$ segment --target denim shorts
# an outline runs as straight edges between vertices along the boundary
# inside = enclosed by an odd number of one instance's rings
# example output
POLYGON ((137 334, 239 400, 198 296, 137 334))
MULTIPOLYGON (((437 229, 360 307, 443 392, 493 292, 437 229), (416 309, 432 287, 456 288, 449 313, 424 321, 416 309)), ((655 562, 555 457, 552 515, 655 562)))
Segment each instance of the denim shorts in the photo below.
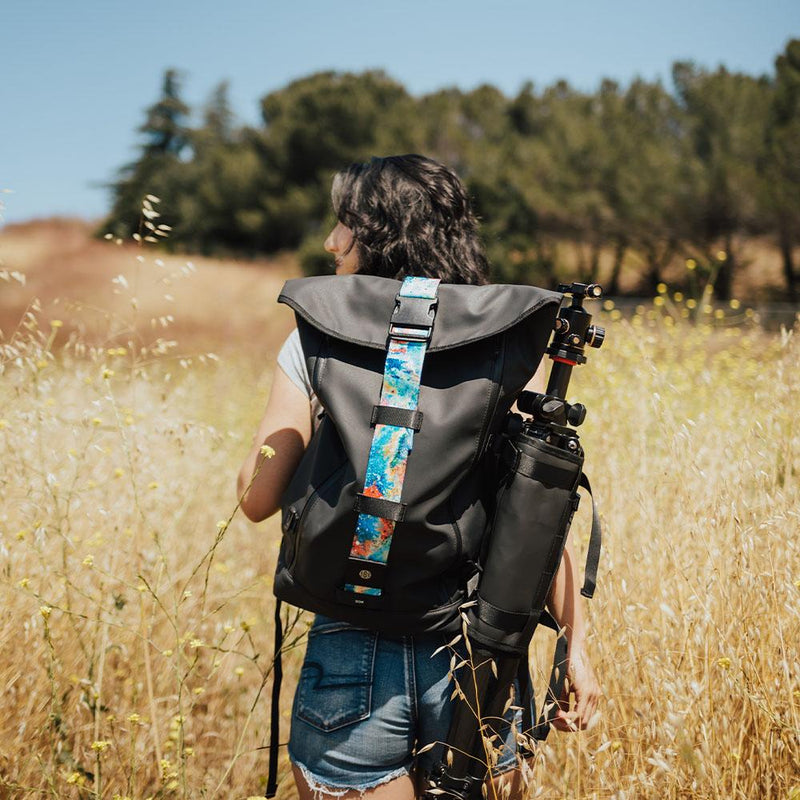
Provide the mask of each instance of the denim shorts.
MULTIPOLYGON (((449 673, 453 652, 445 648, 434 654, 446 641, 439 635, 389 637, 317 615, 309 634, 306 653, 294 701, 289 749, 290 760, 302 771, 310 787, 319 794, 342 795, 347 789, 366 790, 419 770, 428 772, 440 755, 435 747, 416 755, 426 744, 445 741, 450 726, 450 699, 454 686, 449 673)), ((505 742, 493 772, 499 774, 517 766, 515 730, 521 730, 522 710, 507 711, 508 729, 500 732, 505 742)))

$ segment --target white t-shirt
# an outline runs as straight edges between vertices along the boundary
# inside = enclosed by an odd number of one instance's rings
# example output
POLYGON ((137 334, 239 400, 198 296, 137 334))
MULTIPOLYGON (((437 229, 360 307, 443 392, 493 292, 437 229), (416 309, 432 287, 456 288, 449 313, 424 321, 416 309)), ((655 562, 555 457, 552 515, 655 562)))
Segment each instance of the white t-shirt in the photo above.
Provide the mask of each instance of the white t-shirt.
POLYGON ((290 380, 308 397, 311 409, 312 425, 315 429, 318 424, 320 415, 323 410, 320 402, 312 388, 300 341, 298 329, 294 329, 286 339, 279 352, 277 359, 278 364, 290 380))

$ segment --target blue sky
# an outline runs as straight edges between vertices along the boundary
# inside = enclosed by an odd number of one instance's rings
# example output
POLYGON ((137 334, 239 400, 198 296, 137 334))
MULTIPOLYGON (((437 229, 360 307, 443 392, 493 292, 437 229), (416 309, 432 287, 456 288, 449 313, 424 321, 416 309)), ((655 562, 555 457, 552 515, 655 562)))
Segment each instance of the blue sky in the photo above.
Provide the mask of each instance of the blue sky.
POLYGON ((0 132, 0 189, 6 189, 4 219, 9 223, 55 214, 98 218, 107 210, 108 194, 101 185, 113 178, 116 168, 136 157, 136 127, 143 121, 143 110, 157 98, 164 69, 172 66, 184 71, 184 95, 189 104, 201 104, 220 80, 230 80, 232 101, 240 121, 258 122, 258 98, 296 78, 321 69, 352 70, 382 68, 417 95, 453 84, 467 90, 487 81, 512 96, 527 79, 542 87, 562 77, 578 88, 592 91, 604 76, 626 83, 636 75, 669 83, 670 64, 682 58, 713 68, 720 64, 752 74, 772 73, 774 59, 791 37, 800 37, 800 1, 788 0, 672 0, 668 3, 642 0, 572 0, 545 3, 538 0, 406 0, 402 3, 358 0, 274 2, 270 0, 139 0, 135 3, 105 0, 5 0, 0 11, 0 132))

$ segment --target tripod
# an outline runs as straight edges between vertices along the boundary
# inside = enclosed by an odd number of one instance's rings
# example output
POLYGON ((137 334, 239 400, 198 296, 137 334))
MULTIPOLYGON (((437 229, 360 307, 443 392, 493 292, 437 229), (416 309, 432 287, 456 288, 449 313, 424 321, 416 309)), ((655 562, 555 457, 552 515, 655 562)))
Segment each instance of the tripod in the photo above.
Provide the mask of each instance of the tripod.
MULTIPOLYGON (((544 606, 560 562, 567 534, 579 501, 578 486, 590 487, 582 472, 584 454, 575 428, 582 424, 587 413, 584 405, 565 401, 573 367, 586 362, 585 347, 601 347, 605 337, 604 329, 594 325, 582 302, 603 296, 600 285, 575 283, 557 287, 559 292, 572 297, 571 305, 561 308, 547 352, 553 363, 545 393, 522 391, 516 404, 521 414, 509 414, 505 431, 497 441, 496 451, 503 477, 498 491, 495 514, 474 602, 464 609, 464 633, 468 640, 471 675, 460 682, 447 742, 439 744, 440 757, 430 776, 424 799, 478 800, 489 771, 491 747, 500 740, 513 681, 518 676, 524 689, 523 707, 531 708, 527 656, 529 643, 538 624, 544 624, 558 631, 558 626, 544 606)), ((545 709, 534 727, 531 713, 524 714, 525 733, 534 740, 545 739, 565 681, 566 642, 559 636, 545 709)), ((594 510, 583 595, 592 597, 600 548, 599 518, 594 510)))

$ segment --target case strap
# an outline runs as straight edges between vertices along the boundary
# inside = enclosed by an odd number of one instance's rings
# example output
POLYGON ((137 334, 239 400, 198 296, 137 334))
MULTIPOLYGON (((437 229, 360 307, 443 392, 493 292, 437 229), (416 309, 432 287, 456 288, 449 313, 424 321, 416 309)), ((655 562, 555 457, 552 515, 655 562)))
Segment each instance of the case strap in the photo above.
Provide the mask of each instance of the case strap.
MULTIPOLYGON (((363 489, 357 498, 355 510, 359 513, 351 549, 347 573, 349 577, 371 574, 363 583, 347 582, 341 595, 358 605, 366 604, 366 596, 376 598, 382 595, 385 569, 370 570, 365 568, 365 561, 386 565, 396 522, 402 518, 401 496, 408 457, 413 445, 414 432, 422 422, 422 417, 412 414, 400 416, 394 412, 380 412, 378 418, 373 411, 374 429, 363 489), (384 502, 369 504, 370 497, 384 502)), ((409 276, 403 282, 389 326, 389 339, 379 406, 416 412, 418 406, 421 372, 434 321, 439 280, 409 276)))
POLYGON ((592 499, 592 525, 586 559, 584 584, 581 590, 581 595, 587 598, 592 598, 596 587, 597 573, 602 541, 602 532, 599 514, 592 492, 589 481, 585 474, 582 474, 579 485, 586 489, 592 499))

